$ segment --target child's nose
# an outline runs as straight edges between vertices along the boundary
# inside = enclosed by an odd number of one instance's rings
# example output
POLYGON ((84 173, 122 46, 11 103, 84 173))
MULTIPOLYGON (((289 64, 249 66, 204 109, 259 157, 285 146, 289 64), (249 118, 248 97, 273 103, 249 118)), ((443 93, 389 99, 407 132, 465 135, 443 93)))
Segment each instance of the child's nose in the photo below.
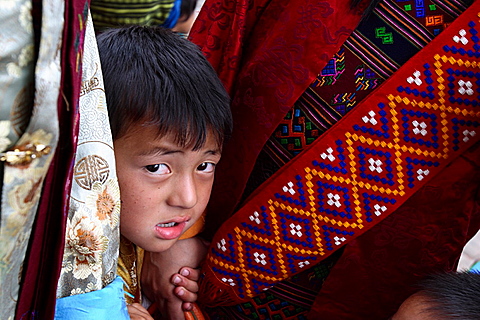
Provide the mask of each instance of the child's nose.
POLYGON ((192 208, 196 205, 197 201, 197 190, 194 178, 188 175, 178 177, 173 183, 169 198, 168 199, 168 203, 170 206, 186 208, 187 209, 192 208))

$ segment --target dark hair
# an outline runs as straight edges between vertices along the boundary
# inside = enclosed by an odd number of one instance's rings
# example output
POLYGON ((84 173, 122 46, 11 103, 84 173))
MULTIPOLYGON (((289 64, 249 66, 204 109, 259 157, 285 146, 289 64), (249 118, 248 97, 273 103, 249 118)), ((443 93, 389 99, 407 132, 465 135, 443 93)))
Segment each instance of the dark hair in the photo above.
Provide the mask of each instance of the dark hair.
POLYGON ((420 284, 421 288, 420 295, 424 298, 427 305, 425 311, 436 319, 443 320, 457 319, 466 320, 476 320, 480 319, 480 274, 473 272, 461 272, 455 273, 436 274, 429 277, 420 284))
POLYGON ((180 16, 178 21, 181 22, 187 21, 193 13, 195 9, 197 4, 197 0, 181 0, 180 12, 180 16))
POLYGON ((203 146, 206 140, 207 133, 211 130, 220 147, 225 138, 231 135, 232 123, 229 97, 214 70, 195 44, 162 27, 130 26, 104 31, 97 39, 104 80, 108 110, 114 140, 125 134, 129 126, 140 121, 145 121, 145 125, 157 125, 159 135, 174 133, 177 143, 183 146, 191 146, 195 150, 203 146))

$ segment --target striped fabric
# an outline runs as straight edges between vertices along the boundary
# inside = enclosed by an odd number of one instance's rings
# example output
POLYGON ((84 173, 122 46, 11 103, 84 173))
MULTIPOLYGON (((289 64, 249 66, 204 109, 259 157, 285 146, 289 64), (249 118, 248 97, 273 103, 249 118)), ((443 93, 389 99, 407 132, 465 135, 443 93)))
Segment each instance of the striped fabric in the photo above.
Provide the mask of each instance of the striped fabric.
POLYGON ((100 30, 105 28, 136 24, 147 25, 161 25, 166 21, 174 7, 175 0, 91 0, 91 10, 96 29, 100 30))

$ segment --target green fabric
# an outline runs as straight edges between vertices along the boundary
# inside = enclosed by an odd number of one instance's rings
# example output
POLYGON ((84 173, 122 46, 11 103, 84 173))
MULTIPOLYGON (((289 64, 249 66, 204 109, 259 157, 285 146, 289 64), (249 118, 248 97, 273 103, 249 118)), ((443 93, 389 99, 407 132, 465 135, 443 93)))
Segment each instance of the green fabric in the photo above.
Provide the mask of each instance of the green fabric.
POLYGON ((111 27, 116 27, 126 25, 138 24, 143 25, 160 25, 165 22, 174 6, 174 0, 95 0, 91 0, 91 11, 96 31, 111 27))

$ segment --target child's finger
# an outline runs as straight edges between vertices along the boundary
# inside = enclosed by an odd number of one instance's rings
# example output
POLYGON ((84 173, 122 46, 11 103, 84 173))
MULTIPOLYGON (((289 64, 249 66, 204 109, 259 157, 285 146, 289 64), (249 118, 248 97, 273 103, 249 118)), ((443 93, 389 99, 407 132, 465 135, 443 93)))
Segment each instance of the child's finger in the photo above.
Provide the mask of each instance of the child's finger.
POLYGON ((174 290, 174 294, 180 299, 184 302, 195 302, 197 299, 197 294, 186 289, 187 288, 181 287, 176 287, 174 290))
POLYGON ((198 282, 194 280, 191 280, 179 274, 174 274, 171 279, 173 285, 177 287, 183 287, 187 290, 194 293, 198 292, 199 289, 198 282))
POLYGON ((180 269, 179 273, 185 277, 189 279, 197 282, 200 276, 200 270, 187 267, 184 267, 180 269))

